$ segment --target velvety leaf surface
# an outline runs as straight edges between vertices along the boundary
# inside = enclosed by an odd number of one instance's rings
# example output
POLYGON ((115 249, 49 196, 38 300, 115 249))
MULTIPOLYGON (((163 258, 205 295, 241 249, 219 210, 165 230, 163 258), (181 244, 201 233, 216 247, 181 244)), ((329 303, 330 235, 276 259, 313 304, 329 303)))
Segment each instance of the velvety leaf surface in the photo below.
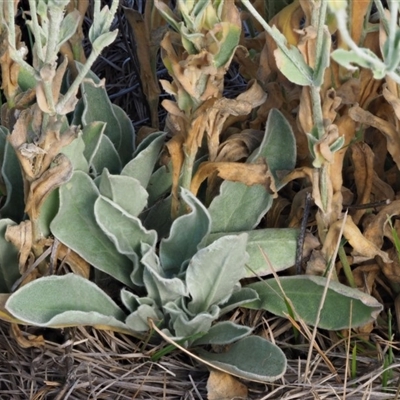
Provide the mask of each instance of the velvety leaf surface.
POLYGON ((275 180, 275 184, 278 191, 283 185, 279 182, 286 174, 294 169, 296 162, 296 143, 292 128, 286 119, 280 111, 276 109, 272 109, 269 114, 266 125, 264 138, 259 148, 255 150, 253 154, 249 157, 248 162, 255 162, 260 159, 266 159, 269 168, 275 180))
POLYGON ((240 340, 232 345, 226 353, 212 353, 202 350, 197 350, 197 353, 205 360, 210 362, 216 366, 233 375, 246 379, 262 382, 272 382, 283 376, 286 370, 287 361, 285 356, 281 349, 267 340, 257 336, 249 336, 240 340))
POLYGON ((157 240, 157 235, 155 231, 147 231, 143 226, 140 220, 136 217, 131 216, 115 203, 101 195, 96 201, 94 207, 94 213, 97 223, 108 237, 114 244, 120 253, 128 255, 133 254, 140 254, 141 243, 147 243, 151 246, 154 246, 157 240))
POLYGON ((105 168, 101 176, 99 189, 101 194, 114 202, 132 216, 137 217, 143 210, 147 203, 148 194, 137 179, 132 178, 128 176, 116 175, 111 175, 105 168))
POLYGON ((182 198, 191 209, 190 213, 182 215, 173 222, 170 232, 169 237, 161 240, 160 249, 160 259, 166 276, 179 273, 182 263, 192 257, 197 251, 197 247, 204 237, 209 233, 211 222, 210 216, 206 209, 199 200, 188 191, 182 188, 181 193, 182 198))
POLYGON ((69 182, 60 188, 60 208, 58 213, 52 222, 50 228, 54 236, 77 253, 88 262, 95 267, 119 280, 128 286, 132 286, 129 276, 133 268, 130 260, 125 256, 119 253, 113 244, 99 226, 96 221, 94 213, 94 204, 99 195, 98 190, 89 176, 80 171, 76 171, 69 182))
POLYGON ((124 167, 121 173, 122 175, 126 175, 139 180, 143 187, 146 188, 149 182, 162 147, 163 146, 166 134, 162 132, 155 132, 148 137, 136 150, 134 154, 134 158, 124 167))
POLYGON ((242 183, 236 182, 224 181, 220 188, 220 194, 213 199, 208 209, 212 222, 211 232, 222 232, 227 233, 234 232, 247 231, 252 229, 257 226, 264 214, 268 211, 272 204, 273 199, 271 194, 261 185, 248 186, 242 183))
POLYGON ((246 247, 247 237, 246 233, 235 236, 226 236, 217 240, 207 247, 200 250, 197 253, 191 260, 187 269, 186 276, 186 283, 193 300, 188 304, 188 308, 194 315, 207 310, 212 306, 227 300, 232 293, 235 286, 245 275, 245 263, 247 259, 246 247))
MULTIPOLYGON (((299 231, 295 229, 288 228, 272 229, 259 229, 251 231, 247 231, 248 239, 246 249, 249 255, 249 259, 246 264, 250 267, 246 272, 247 276, 251 277, 255 275, 264 276, 272 273, 271 265, 274 271, 284 270, 294 265, 299 231)), ((221 237, 226 236, 222 233, 208 235, 206 242, 208 244, 221 237)))
POLYGON ((194 346, 211 344, 218 345, 230 344, 249 335, 252 331, 252 328, 245 326, 239 325, 229 321, 222 321, 224 322, 219 322, 213 325, 205 335, 195 341, 192 345, 194 346))
MULTIPOLYGON (((330 330, 336 330, 359 327, 375 320, 383 307, 375 298, 360 291, 331 280, 318 327, 330 330)), ((315 325, 318 310, 324 288, 327 282, 326 278, 315 276, 293 276, 291 277, 280 277, 279 280, 284 292, 294 307, 296 313, 306 324, 315 325)), ((275 278, 247 285, 259 294, 260 300, 249 304, 244 307, 255 309, 263 308, 277 315, 285 317, 289 313, 284 298, 275 278)))
POLYGON ((10 296, 6 303, 6 309, 16 317, 28 323, 39 326, 49 326, 56 327, 80 325, 102 326, 106 325, 114 328, 127 330, 123 323, 125 316, 124 312, 117 306, 111 298, 107 295, 95 284, 75 274, 68 274, 63 276, 52 276, 40 278, 25 285, 10 296))

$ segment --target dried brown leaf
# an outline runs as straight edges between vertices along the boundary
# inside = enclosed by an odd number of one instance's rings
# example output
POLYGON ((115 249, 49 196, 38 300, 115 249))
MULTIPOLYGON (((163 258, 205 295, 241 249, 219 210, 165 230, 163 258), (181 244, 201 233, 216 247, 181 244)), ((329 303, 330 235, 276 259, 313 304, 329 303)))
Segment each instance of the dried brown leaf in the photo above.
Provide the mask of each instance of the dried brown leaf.
POLYGON ((38 335, 29 334, 22 332, 18 325, 14 323, 10 324, 10 328, 11 336, 15 339, 19 346, 26 349, 27 348, 37 347, 39 348, 44 346, 45 345, 45 341, 43 336, 41 335, 36 336, 38 335))
MULTIPOLYGON (((363 235, 357 226, 352 220, 351 216, 347 216, 343 231, 343 235, 352 247, 355 255, 359 255, 371 259, 379 255, 384 261, 390 263, 391 261, 387 253, 383 251, 372 241, 368 239, 366 234, 363 235)), ((339 239, 339 235, 343 221, 340 220, 333 223, 330 227, 325 239, 322 250, 326 260, 330 260, 335 251, 336 246, 339 239)))
POLYGON ((40 207, 51 192, 65 183, 71 178, 73 171, 73 167, 68 157, 61 153, 54 158, 52 166, 48 169, 37 179, 31 183, 29 194, 26 202, 25 211, 28 214, 32 221, 36 221, 40 213, 40 207))
POLYGON ((76 253, 66 246, 61 243, 59 243, 57 247, 57 258, 62 261, 66 262, 74 273, 87 279, 89 279, 90 273, 90 265, 81 257, 76 253))
POLYGON ((179 198, 179 180, 181 172, 182 167, 184 162, 183 143, 184 139, 182 135, 177 135, 170 140, 166 143, 166 147, 169 153, 172 165, 172 187, 171 191, 172 197, 172 206, 171 213, 173 218, 176 218, 179 214, 180 205, 179 198))
MULTIPOLYGON (((374 154, 371 149, 366 143, 360 142, 352 144, 351 148, 351 154, 354 166, 354 177, 357 193, 357 205, 369 203, 371 194, 374 171, 373 172, 374 162, 374 154)), ((357 224, 368 209, 356 209, 352 214, 353 221, 357 224)))
POLYGON ((349 110, 349 114, 355 121, 374 127, 383 133, 387 140, 387 148, 393 159, 398 167, 400 169, 400 133, 393 124, 383 119, 378 117, 367 111, 358 106, 354 106, 349 110))
POLYGON ((400 200, 395 200, 390 204, 386 206, 376 215, 370 218, 369 224, 366 227, 364 233, 365 238, 366 238, 380 248, 383 244, 384 235, 385 231, 385 227, 387 223, 388 217, 400 215, 400 200))
POLYGON ((13 244, 19 251, 19 270, 22 275, 26 270, 26 265, 28 258, 31 253, 32 245, 32 225, 31 221, 27 220, 22 222, 18 225, 8 225, 6 231, 5 235, 5 239, 13 244))
POLYGON ((275 192, 274 187, 273 179, 269 172, 267 164, 249 164, 222 162, 202 162, 192 180, 191 187, 191 191, 196 195, 200 186, 203 181, 215 173, 221 178, 227 180, 237 182, 241 182, 249 186, 258 184, 264 186, 267 190, 271 190, 275 192))

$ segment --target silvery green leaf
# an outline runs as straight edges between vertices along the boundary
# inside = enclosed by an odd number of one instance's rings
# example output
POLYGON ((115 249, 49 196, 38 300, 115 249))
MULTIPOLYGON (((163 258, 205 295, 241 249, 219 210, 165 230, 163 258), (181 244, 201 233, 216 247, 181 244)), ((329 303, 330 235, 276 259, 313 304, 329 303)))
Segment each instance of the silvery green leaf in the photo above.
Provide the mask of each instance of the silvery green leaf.
POLYGON ((58 48, 60 47, 66 42, 74 35, 77 30, 80 20, 80 15, 79 11, 76 9, 66 15, 61 24, 59 35, 58 48))
POLYGON ((62 148, 62 153, 66 155, 70 161, 72 165, 74 170, 79 170, 88 173, 89 171, 89 166, 88 162, 84 156, 84 152, 85 144, 81 132, 78 137, 75 139, 68 145, 62 148))
POLYGON ((164 144, 166 133, 160 132, 155 132, 148 137, 139 145, 134 153, 133 158, 122 170, 121 175, 126 175, 138 179, 144 188, 146 188, 149 182, 161 150, 164 144))
MULTIPOLYGON (((277 229, 271 228, 266 229, 259 229, 246 232, 248 236, 246 250, 249 255, 249 259, 246 263, 246 277, 263 276, 276 272, 284 270, 294 265, 299 233, 299 229, 287 228, 281 228, 277 229)), ((205 241, 205 244, 209 244, 218 238, 227 235, 223 233, 216 233, 208 236, 205 241)))
POLYGON ((192 344, 194 346, 205 345, 209 344, 214 345, 224 345, 232 343, 247 336, 251 333, 253 329, 249 327, 236 324, 230 321, 224 321, 216 323, 212 326, 206 334, 199 339, 195 340, 192 344))
POLYGON ((121 147, 122 141, 121 124, 119 122, 115 113, 114 108, 109 98, 104 86, 104 82, 95 83, 92 79, 87 78, 82 81, 81 88, 82 95, 85 107, 82 116, 82 121, 85 126, 93 122, 106 122, 104 133, 111 141, 117 151, 118 152, 121 147))
POLYGON ((268 116, 263 140, 259 147, 249 157, 248 162, 254 163, 261 159, 265 159, 274 178, 277 190, 283 187, 282 180, 286 174, 290 172, 295 168, 296 160, 296 141, 291 127, 284 115, 278 109, 272 109, 268 116))
POLYGON ((143 210, 147 204, 148 195, 145 189, 143 188, 138 180, 128 176, 118 175, 111 175, 105 168, 101 176, 99 189, 101 194, 111 200, 123 209, 130 215, 134 217, 138 216, 143 210))
POLYGON ((272 195, 261 185, 248 186, 239 182, 224 181, 221 186, 219 195, 213 199, 208 209, 212 222, 211 233, 222 232, 226 233, 244 231, 254 229, 259 223, 261 219, 270 208, 273 200, 272 195))
POLYGON ((163 166, 157 169, 152 175, 150 179, 148 184, 147 189, 149 196, 149 201, 148 199, 149 206, 151 206, 171 189, 172 183, 172 166, 170 162, 168 166, 163 166))
POLYGON ((274 38, 277 42, 278 46, 274 53, 276 63, 279 69, 284 75, 290 81, 301 86, 309 86, 313 84, 313 70, 305 61, 299 49, 293 46, 288 47, 286 37, 273 25, 272 30, 274 38))
POLYGON ((191 212, 183 215, 176 219, 172 224, 169 237, 161 240, 160 247, 160 258, 162 266, 166 276, 171 276, 180 272, 182 264, 193 256, 197 251, 198 246, 201 241, 210 231, 211 219, 209 213, 200 201, 187 190, 182 188, 181 191, 181 196, 185 203, 191 208, 191 212))
POLYGON ((227 302, 220 305, 221 309, 221 315, 233 310, 241 306, 255 301, 259 298, 257 293, 255 290, 245 287, 238 290, 234 291, 227 302))
POLYGON ((10 296, 6 304, 6 309, 14 316, 30 324, 38 326, 61 327, 67 326, 86 325, 95 326, 106 325, 113 329, 128 330, 123 322, 126 316, 116 303, 93 282, 74 274, 67 275, 42 277, 23 286, 10 296))
POLYGON ((88 175, 80 171, 76 171, 68 183, 59 188, 60 198, 60 207, 58 213, 51 223, 50 228, 52 233, 58 240, 77 253, 84 259, 95 267, 119 280, 128 286, 133 286, 129 276, 132 270, 132 262, 125 256, 118 251, 97 223, 94 213, 94 204, 99 195, 98 189, 88 175))
POLYGON ((118 29, 112 30, 114 31, 104 33, 97 37, 94 42, 92 42, 93 49, 99 52, 100 53, 115 40, 118 35, 118 29))
POLYGON ((132 158, 135 147, 135 130, 133 126, 132 122, 124 110, 118 106, 112 103, 112 108, 117 119, 118 119, 121 129, 121 144, 118 150, 118 153, 121 159, 123 165, 127 164, 132 158))
POLYGON ((192 299, 188 304, 188 309, 191 313, 196 314, 207 311, 213 306, 227 301, 234 289, 236 284, 246 275, 245 264, 248 259, 246 251, 247 238, 247 234, 227 236, 218 239, 208 246, 198 251, 196 255, 191 259, 186 272, 186 283, 192 299))
POLYGON ((191 336, 203 332, 208 332, 212 324, 219 316, 220 308, 215 305, 209 308, 209 312, 201 312, 197 314, 192 318, 173 302, 169 302, 163 307, 165 312, 169 314, 171 318, 171 327, 173 328, 174 336, 179 338, 191 336))
POLYGON ((147 246, 147 251, 142 258, 141 262, 144 266, 143 277, 143 281, 147 291, 148 296, 153 299, 161 307, 165 304, 182 298, 188 296, 188 291, 184 282, 179 277, 166 277, 162 267, 155 252, 154 248, 150 248, 150 246, 147 246))
POLYGON ((109 173, 118 174, 121 170, 121 161, 115 148, 115 147, 108 136, 101 134, 99 144, 96 150, 91 159, 90 165, 92 168, 95 175, 99 175, 105 167, 111 172, 109 173))
POLYGON ((149 330, 148 318, 151 318, 154 322, 156 324, 163 319, 163 314, 155 307, 145 304, 141 304, 137 309, 137 310, 132 313, 126 318, 125 322, 128 327, 134 331, 139 332, 144 332, 149 330))
POLYGON ((94 213, 97 223, 110 240, 112 241, 121 254, 130 255, 134 254, 139 255, 141 248, 141 243, 147 243, 151 246, 155 246, 157 239, 157 235, 155 231, 149 231, 145 229, 139 219, 130 215, 115 203, 105 197, 100 195, 95 202, 94 209, 94 213))
POLYGON ((200 349, 196 350, 200 357, 226 372, 238 377, 260 382, 272 382, 282 377, 286 371, 287 361, 285 355, 279 347, 263 338, 256 336, 246 336, 230 346, 228 352, 218 353, 211 353, 200 349))
POLYGON ((315 87, 319 87, 323 85, 326 68, 328 68, 330 64, 331 44, 331 36, 327 26, 323 26, 322 43, 321 48, 322 46, 321 56, 319 60, 317 65, 315 66, 313 78, 314 83, 313 83, 315 87))

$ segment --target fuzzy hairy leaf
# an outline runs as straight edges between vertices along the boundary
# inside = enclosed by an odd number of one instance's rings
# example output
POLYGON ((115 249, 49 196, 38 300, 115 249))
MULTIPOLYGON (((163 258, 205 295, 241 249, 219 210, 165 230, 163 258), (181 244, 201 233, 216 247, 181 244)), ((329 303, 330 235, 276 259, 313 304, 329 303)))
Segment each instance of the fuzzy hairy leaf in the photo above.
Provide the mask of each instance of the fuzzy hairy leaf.
MULTIPOLYGON (((291 228, 272 229, 259 229, 246 232, 248 236, 246 250, 249 255, 249 259, 246 264, 249 268, 246 273, 248 277, 254 277, 254 275, 263 276, 270 274, 274 271, 282 271, 294 265, 296 253, 299 231, 291 228)), ((207 245, 215 240, 226 235, 223 233, 216 233, 208 236, 206 240, 207 245)))
POLYGON ((6 308, 11 314, 27 323, 38 326, 61 327, 84 325, 107 328, 115 330, 129 331, 123 322, 126 316, 124 312, 117 306, 111 298, 107 295, 95 284, 75 274, 68 274, 61 276, 52 276, 40 278, 25 285, 10 296, 6 303, 6 308))
POLYGON ((146 188, 149 182, 162 147, 163 146, 166 133, 160 132, 155 132, 145 139, 136 150, 134 154, 134 158, 124 167, 121 173, 122 175, 126 175, 139 180, 143 187, 146 188))
POLYGON ((84 259, 95 267, 119 280, 128 286, 133 286, 129 276, 133 267, 131 261, 125 256, 118 251, 97 223, 94 212, 94 204, 99 195, 98 189, 88 175, 80 171, 76 171, 68 183, 64 185, 59 189, 60 195, 60 207, 58 213, 51 223, 50 228, 54 236, 61 242, 76 252, 84 259))
POLYGON ((257 226, 263 216, 270 208, 273 200, 272 196, 265 188, 260 185, 250 186, 237 182, 224 181, 220 188, 220 194, 213 199, 208 209, 212 222, 211 232, 222 232, 227 233, 251 230, 257 226))
POLYGON ((247 336, 251 333, 253 329, 249 327, 236 324, 230 321, 222 321, 224 322, 219 322, 212 326, 206 334, 199 339, 198 339, 191 345, 195 346, 211 344, 216 345, 223 345, 232 343, 247 336))
POLYGON ((139 218, 130 215, 115 203, 105 197, 100 195, 94 205, 94 213, 97 223, 108 237, 114 244, 120 253, 129 256, 133 254, 140 255, 142 243, 147 243, 151 246, 155 246, 157 239, 157 235, 155 231, 147 231, 143 226, 139 218))
POLYGON ((249 336, 240 340, 232 345, 226 353, 211 353, 200 349, 196 351, 203 359, 231 374, 242 378, 260 382, 272 382, 283 376, 286 370, 287 362, 285 355, 280 348, 268 341, 258 336, 249 336))
POLYGON ((294 169, 296 162, 296 143, 292 128, 282 113, 276 109, 272 109, 269 114, 266 125, 264 138, 259 148, 255 150, 248 160, 248 162, 256 162, 261 159, 266 159, 269 168, 275 180, 275 185, 278 191, 283 185, 279 183, 285 175, 294 169))
POLYGON ((192 301, 188 305, 188 309, 191 313, 196 314, 203 312, 208 311, 212 305, 217 305, 226 301, 232 293, 236 284, 246 275, 245 264, 248 257, 246 252, 247 234, 243 234, 235 236, 226 236, 217 240, 210 245, 198 251, 196 255, 192 258, 187 269, 186 276, 186 283, 191 295, 192 301))
POLYGON ((211 223, 210 215, 200 201, 187 190, 181 189, 181 196, 187 205, 191 208, 191 212, 183 215, 176 219, 172 224, 169 237, 166 239, 162 239, 160 246, 160 257, 164 272, 167 276, 179 273, 182 265, 185 261, 190 259, 197 251, 198 245, 209 232, 211 223))
POLYGON ((118 175, 113 175, 109 174, 108 170, 104 169, 101 176, 99 189, 101 194, 114 202, 130 215, 135 217, 139 215, 147 205, 147 201, 148 195, 145 189, 143 188, 138 180, 128 176, 118 175))
MULTIPOLYGON (((375 320, 383 307, 375 298, 360 291, 331 280, 318 327, 330 330, 336 330, 359 327, 375 320)), ((296 315, 309 325, 315 325, 319 306, 324 288, 327 282, 325 277, 311 276, 302 276, 280 277, 279 280, 283 290, 293 306, 296 315)), ((258 293, 260 300, 244 306, 253 309, 265 309, 277 315, 284 317, 289 313, 284 297, 275 278, 251 284, 247 286, 258 293)))

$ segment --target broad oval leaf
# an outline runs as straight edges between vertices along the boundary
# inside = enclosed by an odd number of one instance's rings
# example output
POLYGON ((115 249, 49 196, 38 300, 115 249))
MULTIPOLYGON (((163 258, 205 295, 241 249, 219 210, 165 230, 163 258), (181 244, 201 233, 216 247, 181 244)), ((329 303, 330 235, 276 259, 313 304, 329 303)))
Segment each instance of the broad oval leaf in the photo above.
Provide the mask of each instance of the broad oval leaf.
POLYGON ((175 274, 179 274, 182 265, 185 261, 190 259, 197 251, 198 246, 203 239, 210 231, 211 219, 209 214, 206 209, 196 197, 191 194, 187 189, 181 189, 181 196, 187 205, 191 208, 191 212, 183 215, 176 219, 172 224, 169 237, 161 240, 160 249, 160 258, 162 267, 167 277, 171 276, 175 274))
POLYGON ((132 263, 127 257, 119 253, 115 247, 97 223, 94 213, 94 204, 99 195, 98 189, 88 175, 80 171, 76 171, 68 183, 64 185, 59 189, 60 197, 60 207, 58 213, 51 223, 50 226, 51 231, 58 240, 76 252, 84 259, 95 267, 131 287, 133 286, 129 276, 133 268, 132 263))
POLYGON ((123 209, 130 215, 134 217, 138 216, 143 210, 146 207, 148 195, 145 189, 143 188, 138 180, 128 176, 118 175, 111 175, 105 168, 101 176, 99 189, 101 194, 111 200, 123 209))
MULTIPOLYGON (((360 291, 331 280, 323 307, 318 327, 329 330, 338 330, 359 327, 375 320, 383 307, 375 298, 360 291)), ((310 325, 316 325, 317 315, 325 285, 327 284, 327 278, 316 276, 294 276, 290 277, 279 277, 279 283, 294 309, 294 315, 310 325)), ((285 317, 290 313, 283 295, 275 278, 251 284, 247 286, 258 293, 260 300, 243 306, 253 309, 264 309, 280 316, 285 317)))
POLYGON ((245 263, 248 258, 246 251, 247 235, 243 234, 235 236, 226 236, 217 240, 210 245, 198 251, 196 255, 191 259, 186 272, 186 283, 192 298, 188 305, 188 309, 191 313, 196 314, 207 311, 213 306, 227 301, 233 291, 235 286, 245 275, 245 263))
POLYGON ((245 231, 253 229, 257 226, 262 218, 272 205, 273 198, 267 189, 260 185, 248 186, 239 182, 224 181, 221 186, 219 195, 214 198, 208 209, 212 222, 211 233, 222 232, 227 233, 245 231))
POLYGON ((216 345, 223 345, 232 343, 247 336, 251 333, 253 329, 249 327, 236 324, 230 321, 223 321, 219 322, 212 326, 206 334, 192 343, 192 346, 205 345, 209 344, 216 345))
POLYGON ((150 180, 150 178, 153 173, 154 167, 158 159, 161 149, 164 144, 166 133, 162 132, 155 132, 148 137, 139 145, 134 154, 134 158, 123 168, 121 175, 126 175, 139 180, 143 187, 146 188, 150 180))
POLYGON ((260 159, 266 159, 269 168, 274 178, 277 191, 283 186, 280 182, 284 176, 295 168, 296 160, 296 143, 292 128, 282 113, 276 109, 272 109, 269 114, 266 125, 264 138, 259 148, 255 150, 248 160, 248 162, 255 162, 260 159))
POLYGON ((157 239, 157 235, 155 231, 149 231, 144 228, 139 218, 130 215, 115 203, 103 196, 99 196, 94 205, 94 213, 97 223, 108 237, 114 244, 120 253, 128 255, 134 254, 141 255, 141 244, 146 243, 151 246, 155 246, 157 239))
MULTIPOLYGON (((294 265, 298 240, 299 230, 290 228, 282 228, 276 229, 273 228, 269 229, 259 229, 251 231, 247 231, 248 238, 246 250, 249 255, 249 259, 246 265, 250 268, 247 268, 247 277, 262 276, 271 274, 275 271, 282 271, 294 265)), ((216 233, 208 236, 206 240, 207 245, 215 240, 226 235, 223 233, 216 233)))
POLYGON ((202 359, 210 363, 219 369, 238 377, 254 381, 263 382, 272 382, 282 377, 286 371, 287 361, 285 356, 281 349, 274 344, 258 336, 249 336, 240 340, 232 345, 226 353, 211 353, 200 349, 196 351, 202 359))
POLYGON ((113 300, 94 283, 75 274, 68 274, 63 276, 52 276, 40 278, 25 285, 9 297, 6 303, 6 309, 17 318, 27 323, 38 326, 59 327, 82 325, 87 325, 112 329, 129 333, 129 330, 124 323, 126 316, 113 300))

